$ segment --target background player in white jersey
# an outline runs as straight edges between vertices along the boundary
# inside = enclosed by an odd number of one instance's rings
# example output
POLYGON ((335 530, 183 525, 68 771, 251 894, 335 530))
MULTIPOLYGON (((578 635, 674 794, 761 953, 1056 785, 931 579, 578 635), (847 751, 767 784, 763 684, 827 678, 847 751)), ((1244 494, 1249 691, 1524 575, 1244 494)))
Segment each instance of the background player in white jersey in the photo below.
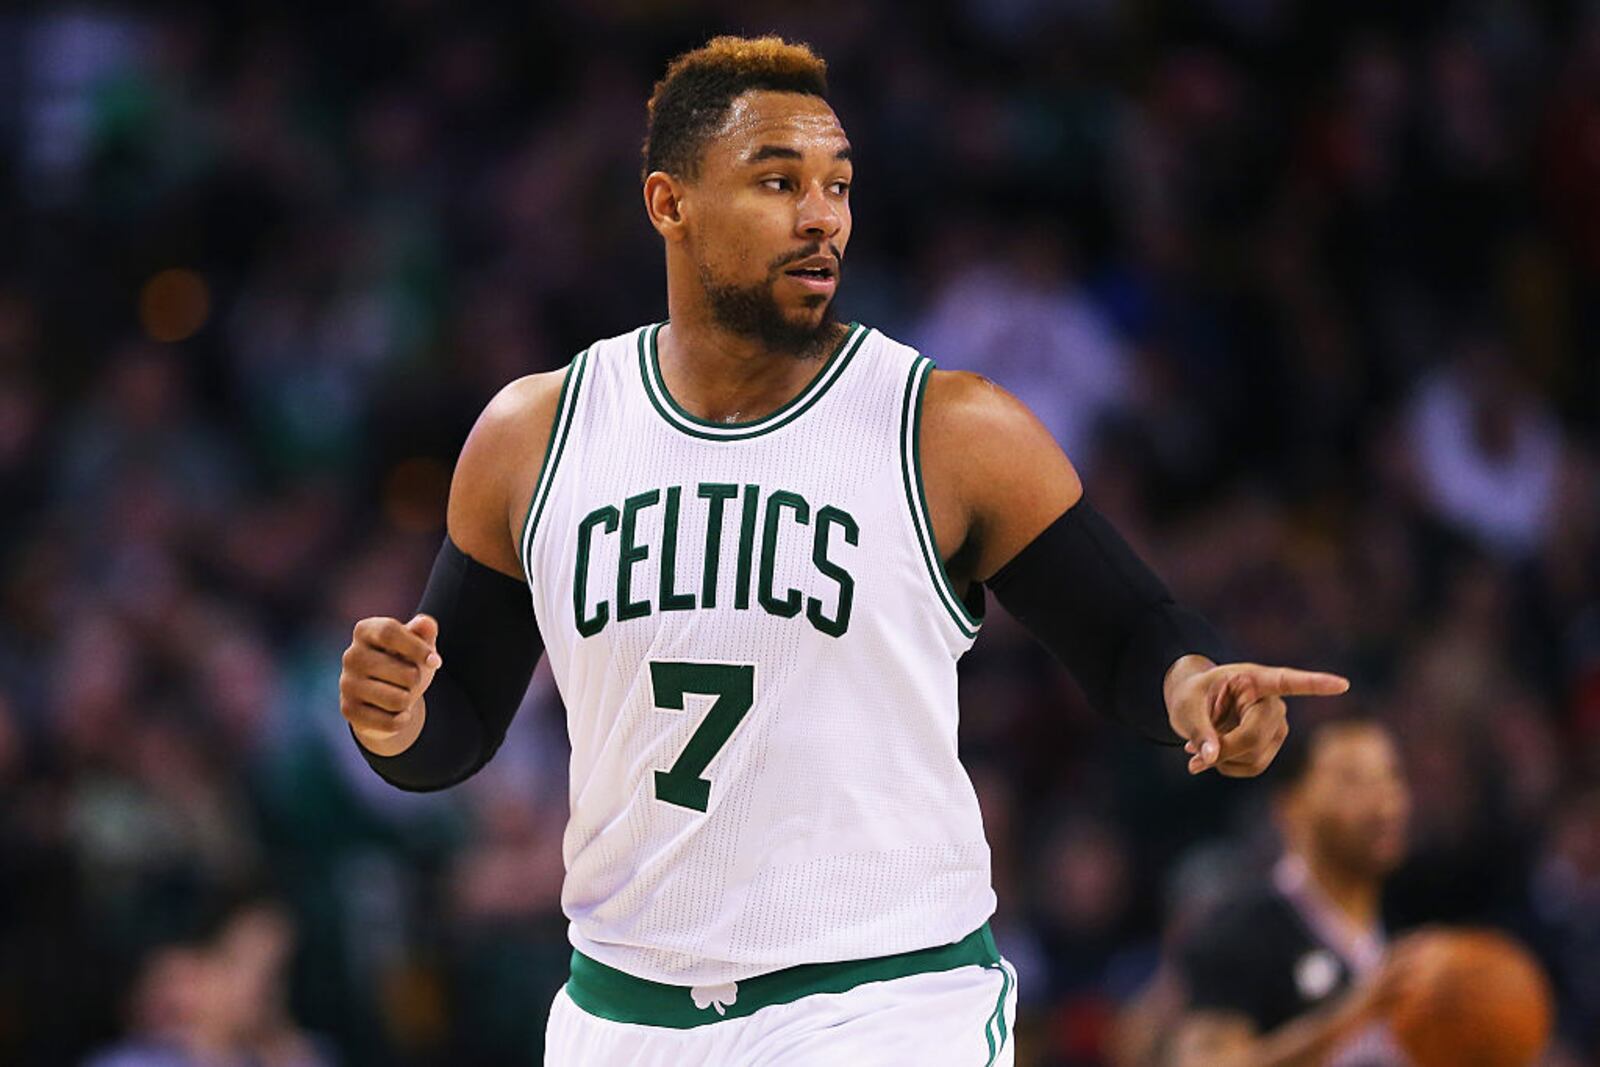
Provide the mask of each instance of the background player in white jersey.
POLYGON ((345 656, 340 706, 374 769, 402 789, 439 789, 469 776, 495 752, 541 651, 549 654, 574 744, 564 900, 575 947, 572 976, 551 1010, 550 1063, 1008 1063, 1015 984, 986 927, 993 900, 974 793, 955 759, 955 662, 976 634, 986 587, 1068 665, 1096 705, 1159 741, 1186 746, 1190 771, 1252 776, 1269 764, 1286 735, 1285 695, 1342 693, 1341 677, 1228 662, 1206 623, 1181 608, 1085 499, 1073 466, 1025 407, 981 377, 935 371, 914 351, 831 314, 850 234, 851 146, 827 99, 823 63, 807 49, 774 39, 721 38, 675 61, 651 98, 643 199, 666 250, 669 322, 596 343, 563 372, 519 378, 493 399, 467 439, 451 485, 447 536, 415 619, 362 619, 345 656))

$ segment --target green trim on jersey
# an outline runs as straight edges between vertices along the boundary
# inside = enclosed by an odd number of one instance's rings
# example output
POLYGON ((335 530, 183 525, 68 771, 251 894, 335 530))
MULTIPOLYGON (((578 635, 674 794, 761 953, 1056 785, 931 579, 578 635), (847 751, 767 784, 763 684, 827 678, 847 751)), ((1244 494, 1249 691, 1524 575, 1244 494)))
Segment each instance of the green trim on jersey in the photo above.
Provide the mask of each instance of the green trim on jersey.
POLYGON ((993 968, 1002 964, 988 923, 955 943, 882 957, 840 962, 805 964, 722 985, 695 988, 665 984, 637 978, 574 951, 566 990, 575 1004, 589 1014, 612 1021, 677 1029, 687 1029, 748 1016, 766 1007, 788 1003, 816 994, 842 993, 866 983, 891 980, 922 973, 940 972, 971 965, 993 968), (696 1007, 694 992, 699 991, 706 1006, 696 1007))
POLYGON ((934 363, 926 357, 919 357, 908 374, 901 425, 901 447, 902 469, 907 499, 926 566, 941 601, 961 633, 970 639, 976 636, 983 619, 972 615, 956 591, 939 553, 930 513, 927 506, 920 454, 920 433, 924 391, 934 363))
POLYGON ((524 522, 520 548, 520 556, 526 577, 532 575, 531 559, 533 536, 549 494, 559 462, 564 451, 583 379, 592 347, 582 352, 569 364, 558 399, 558 408, 524 522))
POLYGON ((745 422, 723 423, 701 419, 680 407, 667 389, 660 371, 657 338, 666 322, 640 329, 637 343, 641 376, 651 404, 664 419, 682 432, 701 439, 723 441, 744 440, 774 431, 790 423, 816 403, 834 382, 839 379, 872 329, 852 322, 844 338, 806 388, 782 406, 762 418, 745 422))

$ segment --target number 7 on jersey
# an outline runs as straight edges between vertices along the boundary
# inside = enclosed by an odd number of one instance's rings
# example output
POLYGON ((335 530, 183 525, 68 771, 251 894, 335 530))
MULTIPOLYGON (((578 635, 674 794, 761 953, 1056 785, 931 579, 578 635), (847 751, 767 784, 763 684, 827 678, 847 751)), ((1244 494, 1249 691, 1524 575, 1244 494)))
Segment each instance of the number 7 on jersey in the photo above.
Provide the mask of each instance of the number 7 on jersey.
POLYGON ((692 734, 682 753, 669 769, 654 771, 655 796, 661 801, 701 812, 707 812, 711 782, 700 775, 730 739, 754 701, 755 666, 751 664, 649 661, 654 704, 658 709, 684 712, 684 695, 691 694, 715 697, 701 725, 692 734))

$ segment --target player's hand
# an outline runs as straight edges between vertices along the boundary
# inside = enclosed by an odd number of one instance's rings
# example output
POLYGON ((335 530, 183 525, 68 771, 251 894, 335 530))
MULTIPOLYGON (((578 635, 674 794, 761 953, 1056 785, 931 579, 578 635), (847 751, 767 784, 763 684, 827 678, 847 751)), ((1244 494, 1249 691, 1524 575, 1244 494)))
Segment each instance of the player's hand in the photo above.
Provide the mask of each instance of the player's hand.
POLYGON ((1186 741, 1185 750, 1192 756, 1187 767, 1192 775, 1213 768, 1228 777, 1250 777, 1260 774, 1274 759, 1288 733, 1285 696, 1334 696, 1348 691, 1349 681, 1339 675, 1246 663, 1215 665, 1199 656, 1185 656, 1170 669, 1165 687, 1169 722, 1176 733, 1186 741))
POLYGON ((431 616, 419 614, 406 624, 387 617, 365 618, 355 625, 351 644, 343 655, 340 688, 341 711, 363 746, 377 755, 394 755, 407 750, 420 734, 425 718, 425 703, 422 698, 442 662, 437 650, 438 622, 431 616))

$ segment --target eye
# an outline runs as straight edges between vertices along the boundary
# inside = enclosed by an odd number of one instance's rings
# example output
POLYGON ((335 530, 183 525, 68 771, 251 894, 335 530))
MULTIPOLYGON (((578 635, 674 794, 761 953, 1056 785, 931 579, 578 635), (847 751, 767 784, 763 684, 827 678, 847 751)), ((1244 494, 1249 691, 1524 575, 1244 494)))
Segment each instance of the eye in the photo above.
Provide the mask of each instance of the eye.
POLYGON ((788 177, 775 176, 762 179, 759 183, 763 186, 778 191, 786 190, 790 185, 788 177))
POLYGON ((839 180, 831 183, 830 188, 834 191, 835 195, 842 196, 847 195, 850 188, 850 182, 843 180, 839 180))

